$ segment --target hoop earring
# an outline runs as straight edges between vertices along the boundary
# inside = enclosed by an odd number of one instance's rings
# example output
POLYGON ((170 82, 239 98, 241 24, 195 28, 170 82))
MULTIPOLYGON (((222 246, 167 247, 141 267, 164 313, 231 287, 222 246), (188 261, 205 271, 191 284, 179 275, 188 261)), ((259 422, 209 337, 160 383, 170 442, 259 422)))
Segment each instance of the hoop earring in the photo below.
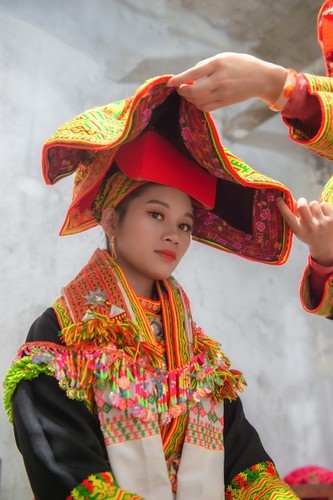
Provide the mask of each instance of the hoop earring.
POLYGON ((111 237, 110 246, 110 253, 111 257, 115 260, 117 256, 115 249, 115 241, 116 237, 114 236, 111 237))

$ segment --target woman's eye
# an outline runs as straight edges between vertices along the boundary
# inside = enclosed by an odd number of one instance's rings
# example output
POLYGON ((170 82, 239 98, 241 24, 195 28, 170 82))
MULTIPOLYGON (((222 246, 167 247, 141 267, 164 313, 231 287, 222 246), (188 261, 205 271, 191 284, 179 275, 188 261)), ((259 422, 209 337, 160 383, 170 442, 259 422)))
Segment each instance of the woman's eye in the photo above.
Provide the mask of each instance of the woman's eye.
POLYGON ((163 220, 163 215, 159 212, 149 212, 149 215, 153 218, 157 220, 163 220))
POLYGON ((192 225, 184 223, 183 223, 179 225, 180 229, 186 232, 192 232, 192 225))

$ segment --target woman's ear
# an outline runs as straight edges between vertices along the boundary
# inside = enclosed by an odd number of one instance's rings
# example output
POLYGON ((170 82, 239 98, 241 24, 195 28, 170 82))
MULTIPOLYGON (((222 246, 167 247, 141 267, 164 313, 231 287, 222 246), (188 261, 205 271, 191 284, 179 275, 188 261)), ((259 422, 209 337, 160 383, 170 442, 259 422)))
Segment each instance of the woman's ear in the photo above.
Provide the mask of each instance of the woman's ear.
POLYGON ((118 219, 118 215, 114 208, 110 206, 109 205, 102 213, 102 218, 100 223, 107 237, 110 239, 115 236, 116 236, 116 227, 118 219))

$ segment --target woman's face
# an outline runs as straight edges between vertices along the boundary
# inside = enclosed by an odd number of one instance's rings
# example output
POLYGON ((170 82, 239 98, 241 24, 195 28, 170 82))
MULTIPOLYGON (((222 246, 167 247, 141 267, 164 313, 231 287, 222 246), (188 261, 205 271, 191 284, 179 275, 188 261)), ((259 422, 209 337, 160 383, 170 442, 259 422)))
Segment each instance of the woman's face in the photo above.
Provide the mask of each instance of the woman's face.
POLYGON ((148 296, 151 292, 154 280, 164 279, 170 276, 188 249, 191 239, 191 232, 193 225, 193 209, 189 196, 175 188, 156 184, 150 184, 140 194, 129 203, 125 216, 122 220, 116 220, 115 227, 115 243, 116 259, 134 290, 139 295, 148 296))

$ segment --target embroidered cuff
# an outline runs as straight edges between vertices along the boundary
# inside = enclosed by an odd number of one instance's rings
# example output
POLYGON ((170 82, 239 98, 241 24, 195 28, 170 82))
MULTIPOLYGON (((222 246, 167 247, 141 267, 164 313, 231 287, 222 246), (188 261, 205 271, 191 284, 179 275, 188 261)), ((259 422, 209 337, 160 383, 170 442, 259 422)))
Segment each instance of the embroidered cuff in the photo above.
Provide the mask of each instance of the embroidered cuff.
POLYGON ((245 500, 252 500, 256 498, 263 498, 267 499, 274 498, 278 498, 284 500, 298 499, 299 498, 291 489, 288 485, 281 480, 272 462, 261 462, 243 471, 233 478, 230 485, 227 488, 225 496, 226 500, 234 500, 238 499, 245 500))
POLYGON ((333 78, 315 76, 308 74, 303 74, 302 77, 307 83, 307 92, 304 96, 305 101, 299 102, 300 107, 307 110, 306 116, 310 112, 311 116, 311 120, 302 121, 303 116, 298 118, 288 118, 290 111, 287 104, 283 110, 283 120, 289 128, 289 134, 291 139, 301 144, 319 155, 329 159, 333 159, 332 148, 332 116, 333 94, 333 78))
POLYGON ((300 285, 300 298, 304 311, 328 318, 333 317, 333 274, 327 274, 327 270, 332 268, 326 268, 316 263, 315 264, 318 268, 313 267, 317 273, 323 272, 322 276, 326 278, 324 285, 322 297, 318 305, 314 304, 311 293, 309 276, 310 276, 312 269, 312 264, 313 260, 309 256, 309 265, 305 268, 300 285))
POLYGON ((105 500, 113 499, 122 500, 143 500, 141 496, 124 491, 117 486, 111 473, 112 472, 103 472, 91 475, 86 479, 82 481, 82 483, 72 490, 70 495, 65 500, 94 500, 92 499, 105 500))

